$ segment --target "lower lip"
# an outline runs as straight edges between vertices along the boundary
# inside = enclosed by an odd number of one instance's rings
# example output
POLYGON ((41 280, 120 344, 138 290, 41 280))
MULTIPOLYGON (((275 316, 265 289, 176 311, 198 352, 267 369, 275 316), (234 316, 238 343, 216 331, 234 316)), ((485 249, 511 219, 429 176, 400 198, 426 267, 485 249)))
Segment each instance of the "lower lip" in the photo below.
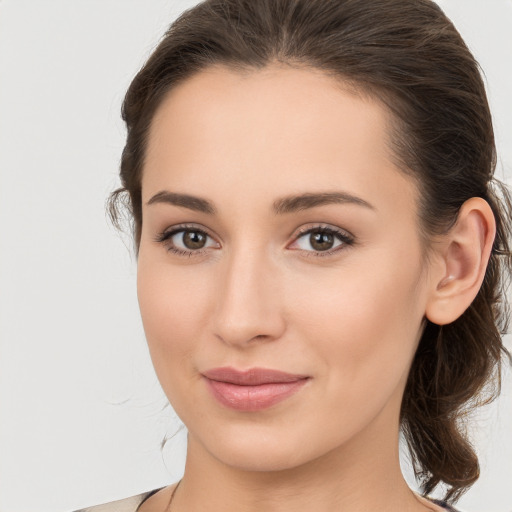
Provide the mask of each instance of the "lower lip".
POLYGON ((277 383, 268 383, 260 385, 239 385, 223 382, 216 381, 206 378, 208 386, 213 395, 221 404, 233 409, 243 411, 259 411, 270 407, 286 399, 299 391, 309 379, 307 378, 291 382, 277 383))

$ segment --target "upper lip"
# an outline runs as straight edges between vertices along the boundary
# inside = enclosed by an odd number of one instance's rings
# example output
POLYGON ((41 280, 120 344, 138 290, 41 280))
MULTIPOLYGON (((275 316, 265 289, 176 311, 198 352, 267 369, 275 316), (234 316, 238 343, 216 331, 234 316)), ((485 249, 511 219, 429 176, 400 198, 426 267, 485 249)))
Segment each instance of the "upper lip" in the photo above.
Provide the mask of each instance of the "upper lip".
POLYGON ((240 370, 230 367, 218 367, 201 373, 210 380, 212 380, 240 385, 258 385, 270 383, 281 383, 292 382, 307 378, 308 376, 304 375, 292 374, 273 369, 259 368, 252 368, 245 370, 240 370))

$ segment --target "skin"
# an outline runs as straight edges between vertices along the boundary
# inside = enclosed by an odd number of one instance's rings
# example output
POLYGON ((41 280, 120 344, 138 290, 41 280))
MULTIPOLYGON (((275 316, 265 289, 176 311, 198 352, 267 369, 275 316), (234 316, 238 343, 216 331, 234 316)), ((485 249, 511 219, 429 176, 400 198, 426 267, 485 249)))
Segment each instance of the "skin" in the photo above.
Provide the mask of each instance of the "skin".
MULTIPOLYGON (((481 284, 494 234, 493 216, 484 200, 473 199, 463 206, 456 228, 437 242, 428 260, 418 230, 418 189, 396 166, 388 145, 390 115, 382 105, 347 88, 316 70, 286 67, 275 63, 261 70, 243 74, 216 65, 172 89, 158 109, 151 127, 142 182, 143 224, 138 263, 138 295, 143 323, 154 367, 165 393, 189 431, 185 474, 172 504, 172 511, 272 511, 416 512, 442 509, 412 493, 403 478, 398 458, 399 410, 408 373, 426 318, 443 323, 454 321, 470 303, 481 284), (293 396, 261 412, 242 412, 223 407, 210 394, 200 372, 220 366, 271 368, 311 377, 306 385, 293 396), (273 202, 286 195, 342 191, 365 201, 370 207, 355 203, 327 204, 277 216, 272 209, 273 202), (183 222, 209 234, 202 253, 183 256, 168 251, 172 245, 193 252, 180 233, 164 243, 156 240, 161 233, 183 222), (331 256, 318 257, 309 234, 298 235, 299 228, 334 227, 352 235, 352 245, 334 239, 331 256), (210 200, 217 212, 213 215, 164 202, 147 203, 162 190, 210 200)), ((165 511, 173 486, 169 486, 145 502, 140 511, 165 511)))

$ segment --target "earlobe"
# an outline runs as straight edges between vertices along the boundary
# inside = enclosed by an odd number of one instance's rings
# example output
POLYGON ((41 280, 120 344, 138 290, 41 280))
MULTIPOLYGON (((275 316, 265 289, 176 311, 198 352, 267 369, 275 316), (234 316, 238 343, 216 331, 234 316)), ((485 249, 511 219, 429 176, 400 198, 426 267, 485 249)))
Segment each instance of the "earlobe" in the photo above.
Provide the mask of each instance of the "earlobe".
POLYGON ((444 237, 439 245, 436 271, 432 273, 431 289, 427 303, 426 316, 433 323, 443 325, 453 322, 470 306, 481 287, 491 252, 496 230, 494 215, 489 205, 484 199, 475 197, 466 201, 460 208, 456 223, 444 237))

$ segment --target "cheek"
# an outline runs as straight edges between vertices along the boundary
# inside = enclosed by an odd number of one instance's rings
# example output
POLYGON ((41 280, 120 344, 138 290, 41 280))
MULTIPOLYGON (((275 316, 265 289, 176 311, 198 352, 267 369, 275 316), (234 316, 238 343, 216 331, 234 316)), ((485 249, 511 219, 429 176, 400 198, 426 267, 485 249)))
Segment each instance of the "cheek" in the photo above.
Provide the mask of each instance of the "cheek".
POLYGON ((198 279, 191 280, 191 273, 169 265, 160 265, 154 261, 149 261, 139 257, 137 277, 137 291, 140 310, 148 345, 155 369, 159 378, 168 373, 169 366, 176 367, 183 367, 182 363, 188 360, 193 347, 189 340, 197 339, 198 334, 204 327, 200 314, 205 310, 207 298, 209 294, 205 287, 207 283, 198 279))
MULTIPOLYGON (((194 365, 197 360, 197 342, 201 337, 205 327, 201 319, 201 312, 206 310, 206 298, 209 294, 204 291, 205 283, 194 279, 192 269, 185 270, 155 261, 158 258, 148 259, 139 257, 137 280, 137 290, 140 310, 147 342, 152 362, 159 382, 173 408, 184 422, 190 423, 190 393, 199 376, 194 365), (201 289, 196 288, 201 282, 201 289)), ((200 415, 200 410, 194 413, 200 415)))
POLYGON ((396 261, 401 255, 381 253, 378 257, 358 258, 356 263, 315 281, 315 287, 311 287, 310 279, 304 278, 302 289, 309 284, 308 293, 302 295, 293 318, 301 318, 304 339, 315 340, 314 349, 329 370, 326 374, 347 382, 379 382, 386 374, 393 375, 398 379, 407 371, 415 351, 423 314, 421 290, 418 283, 420 265, 396 261))

